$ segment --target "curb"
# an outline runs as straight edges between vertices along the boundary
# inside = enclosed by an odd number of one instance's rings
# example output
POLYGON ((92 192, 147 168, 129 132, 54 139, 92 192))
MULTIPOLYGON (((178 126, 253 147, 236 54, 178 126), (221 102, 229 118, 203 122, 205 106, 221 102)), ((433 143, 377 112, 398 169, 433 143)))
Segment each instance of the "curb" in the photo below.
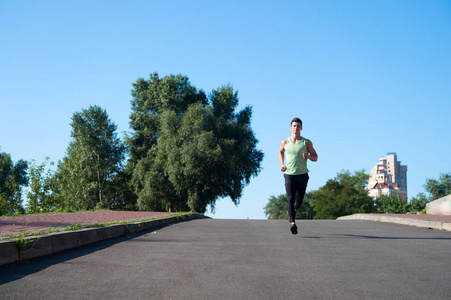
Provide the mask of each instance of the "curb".
POLYGON ((193 213, 175 217, 168 217, 149 221, 124 224, 117 224, 99 228, 87 228, 76 231, 72 231, 53 233, 38 237, 29 237, 19 241, 14 240, 10 241, 0 241, 0 266, 7 264, 47 255, 97 242, 121 236, 125 234, 134 233, 146 230, 167 224, 207 217, 193 213))
POLYGON ((376 221, 389 223, 393 223, 403 225, 413 226, 439 230, 451 231, 451 223, 438 220, 431 220, 417 219, 406 217, 402 217, 386 216, 382 214, 381 215, 375 214, 352 214, 354 215, 345 216, 337 218, 337 220, 357 220, 376 221))

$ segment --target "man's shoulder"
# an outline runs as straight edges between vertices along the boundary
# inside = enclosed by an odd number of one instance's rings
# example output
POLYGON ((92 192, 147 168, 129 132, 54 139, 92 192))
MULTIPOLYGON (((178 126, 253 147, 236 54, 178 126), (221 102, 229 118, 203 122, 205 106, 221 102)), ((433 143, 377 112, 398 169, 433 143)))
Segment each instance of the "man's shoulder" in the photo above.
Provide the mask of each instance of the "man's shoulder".
POLYGON ((313 145, 311 140, 309 139, 305 139, 305 145, 308 146, 312 146, 313 145))

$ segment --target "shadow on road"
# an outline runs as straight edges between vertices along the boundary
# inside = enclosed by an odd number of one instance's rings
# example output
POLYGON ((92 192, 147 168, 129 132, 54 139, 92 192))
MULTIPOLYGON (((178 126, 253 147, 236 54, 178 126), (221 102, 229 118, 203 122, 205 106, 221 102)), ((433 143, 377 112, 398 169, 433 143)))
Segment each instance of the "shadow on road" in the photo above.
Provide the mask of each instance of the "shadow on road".
POLYGON ((327 234, 329 235, 319 236, 302 236, 302 238, 309 239, 333 238, 351 238, 372 239, 377 239, 396 240, 451 240, 451 236, 450 238, 436 237, 400 237, 378 236, 364 235, 346 234, 327 234))

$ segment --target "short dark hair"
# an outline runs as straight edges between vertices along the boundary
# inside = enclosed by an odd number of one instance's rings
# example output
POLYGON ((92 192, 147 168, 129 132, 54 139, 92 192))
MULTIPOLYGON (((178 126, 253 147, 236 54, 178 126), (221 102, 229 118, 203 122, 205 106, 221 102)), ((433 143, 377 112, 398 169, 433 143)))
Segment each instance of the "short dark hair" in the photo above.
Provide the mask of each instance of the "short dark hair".
POLYGON ((299 118, 296 117, 291 121, 290 126, 291 126, 293 122, 299 122, 301 125, 302 128, 302 120, 299 118))

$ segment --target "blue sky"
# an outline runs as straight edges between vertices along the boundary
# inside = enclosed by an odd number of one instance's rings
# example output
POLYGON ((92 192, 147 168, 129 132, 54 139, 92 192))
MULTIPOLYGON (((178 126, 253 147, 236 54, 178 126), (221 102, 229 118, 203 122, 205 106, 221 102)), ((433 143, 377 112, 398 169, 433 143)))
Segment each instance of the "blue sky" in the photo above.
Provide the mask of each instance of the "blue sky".
POLYGON ((229 199, 218 199, 214 217, 264 219, 263 209, 270 196, 285 193, 278 157, 280 141, 290 135, 289 123, 294 116, 300 117, 304 123, 302 135, 310 139, 319 155, 318 162, 309 164, 310 174, 309 190, 316 190, 343 169, 353 172, 364 168, 367 172, 388 152, 396 152, 400 161, 408 167, 408 197, 424 192, 425 178, 438 178, 441 173, 451 172, 451 135, 450 131, 451 93, 451 2, 446 0, 416 1, 116 1, 18 1, 0 0, 0 146, 2 152, 10 153, 14 161, 21 159, 42 163, 47 155, 54 163, 63 158, 70 139, 71 115, 94 104, 107 110, 111 120, 118 124, 118 137, 129 130, 129 120, 132 83, 157 71, 159 75, 180 74, 188 76, 192 84, 208 93, 220 86, 230 82, 239 93, 240 109, 247 105, 253 106, 252 126, 259 141, 259 147, 265 154, 261 172, 245 189, 239 206, 235 207, 229 199))

